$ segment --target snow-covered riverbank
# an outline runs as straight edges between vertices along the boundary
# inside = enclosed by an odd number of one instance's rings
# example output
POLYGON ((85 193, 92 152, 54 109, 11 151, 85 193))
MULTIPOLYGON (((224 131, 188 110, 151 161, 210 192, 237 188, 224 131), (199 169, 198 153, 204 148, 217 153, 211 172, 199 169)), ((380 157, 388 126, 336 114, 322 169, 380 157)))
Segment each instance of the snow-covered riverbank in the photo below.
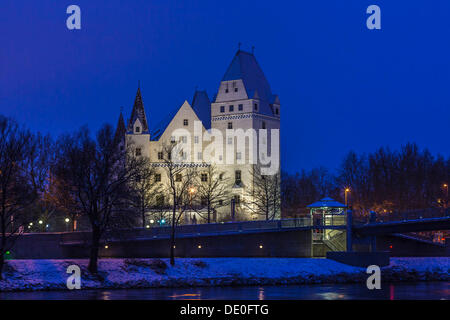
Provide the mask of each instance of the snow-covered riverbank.
MULTIPOLYGON (((139 288, 193 286, 259 285, 294 284, 347 283, 364 281, 368 276, 363 268, 348 266, 331 260, 323 259, 295 258, 203 258, 193 259, 181 258, 176 260, 176 266, 170 267, 168 259, 103 259, 99 261, 99 272, 100 278, 91 276, 87 271, 87 260, 8 260, 4 273, 5 280, 0 281, 0 291, 43 290, 67 290, 66 283, 69 274, 66 273, 67 267, 74 264, 79 265, 82 271, 81 289, 120 288, 139 288)), ((450 258, 442 257, 440 258, 391 258, 391 265, 382 269, 382 281, 450 281, 450 258)))

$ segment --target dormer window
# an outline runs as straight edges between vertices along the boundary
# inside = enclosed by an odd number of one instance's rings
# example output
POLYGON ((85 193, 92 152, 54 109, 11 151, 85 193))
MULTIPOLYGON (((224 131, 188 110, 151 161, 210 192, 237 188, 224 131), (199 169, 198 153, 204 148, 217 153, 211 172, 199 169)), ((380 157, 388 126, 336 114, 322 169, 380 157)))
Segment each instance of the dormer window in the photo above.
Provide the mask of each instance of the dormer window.
POLYGON ((258 105, 256 102, 254 105, 254 110, 257 111, 258 111, 258 105))
POLYGON ((229 91, 228 87, 226 90, 225 88, 225 93, 228 93, 229 91))
POLYGON ((280 114, 279 113, 279 109, 277 107, 275 111, 276 115, 280 114))
POLYGON ((233 89, 235 90, 233 91, 238 92, 238 88, 237 87, 233 89))
POLYGON ((184 119, 183 121, 183 125, 186 126, 188 126, 188 119, 184 119))
POLYGON ((140 133, 140 128, 141 127, 137 126, 136 125, 135 130, 136 133, 140 133))

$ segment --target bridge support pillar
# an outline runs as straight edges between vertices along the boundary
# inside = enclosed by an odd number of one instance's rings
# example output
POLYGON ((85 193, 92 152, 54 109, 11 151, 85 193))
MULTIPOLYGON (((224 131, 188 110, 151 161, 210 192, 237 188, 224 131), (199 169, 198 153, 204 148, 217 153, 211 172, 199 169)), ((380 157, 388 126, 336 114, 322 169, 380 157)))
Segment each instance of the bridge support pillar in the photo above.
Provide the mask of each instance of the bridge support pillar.
POLYGON ((353 210, 349 209, 347 211, 347 220, 346 231, 347 237, 346 246, 347 252, 352 252, 353 250, 352 235, 353 217, 352 211, 353 210))
MULTIPOLYGON (((376 236, 371 236, 370 238, 371 248, 371 252, 376 252, 376 236)), ((372 211, 370 213, 369 223, 371 224, 375 224, 376 222, 376 212, 372 211)))

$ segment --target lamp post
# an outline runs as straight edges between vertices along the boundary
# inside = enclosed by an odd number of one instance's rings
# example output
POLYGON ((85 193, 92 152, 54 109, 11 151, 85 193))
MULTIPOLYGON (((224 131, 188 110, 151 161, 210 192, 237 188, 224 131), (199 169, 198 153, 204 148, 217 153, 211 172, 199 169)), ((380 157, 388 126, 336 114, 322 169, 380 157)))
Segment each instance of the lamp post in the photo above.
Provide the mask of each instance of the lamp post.
POLYGON ((345 188, 345 206, 348 207, 348 193, 350 192, 350 188, 345 188))
POLYGON ((66 228, 66 232, 70 231, 69 230, 69 225, 70 219, 69 218, 65 218, 66 228))
POLYGON ((443 187, 445 191, 446 197, 445 204, 446 209, 448 205, 448 185, 449 184, 445 183, 444 182, 443 187))

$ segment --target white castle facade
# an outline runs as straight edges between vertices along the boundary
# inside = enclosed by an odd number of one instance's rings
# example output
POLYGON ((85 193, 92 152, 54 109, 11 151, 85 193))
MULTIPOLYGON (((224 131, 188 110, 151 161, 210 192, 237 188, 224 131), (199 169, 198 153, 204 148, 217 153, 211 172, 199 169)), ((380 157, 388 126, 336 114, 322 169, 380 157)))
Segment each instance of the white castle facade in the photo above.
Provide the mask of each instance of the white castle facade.
MULTIPOLYGON (((258 206, 254 204, 255 181, 255 167, 266 176, 279 175, 280 167, 279 133, 280 125, 280 102, 278 96, 272 93, 270 86, 253 54, 239 50, 234 57, 219 85, 217 92, 211 102, 206 91, 196 91, 191 104, 186 101, 177 109, 167 115, 164 120, 154 124, 147 120, 140 88, 138 88, 131 115, 126 126, 120 115, 118 131, 122 128, 126 137, 125 141, 133 144, 137 155, 146 156, 155 166, 155 183, 166 184, 168 177, 164 169, 164 164, 170 156, 166 154, 167 146, 177 143, 177 160, 189 166, 196 167, 201 177, 196 183, 201 183, 213 178, 223 180, 228 195, 215 204, 212 222, 236 220, 254 220, 265 219, 257 211, 258 206), (208 166, 214 166, 217 177, 208 177, 206 173, 208 166)), ((184 223, 190 223, 197 212, 191 211, 184 223)), ((169 201, 169 196, 161 192, 162 201, 169 201)), ((201 224, 203 215, 199 215, 194 220, 201 224)), ((197 185, 192 184, 192 190, 196 190, 197 185)))

